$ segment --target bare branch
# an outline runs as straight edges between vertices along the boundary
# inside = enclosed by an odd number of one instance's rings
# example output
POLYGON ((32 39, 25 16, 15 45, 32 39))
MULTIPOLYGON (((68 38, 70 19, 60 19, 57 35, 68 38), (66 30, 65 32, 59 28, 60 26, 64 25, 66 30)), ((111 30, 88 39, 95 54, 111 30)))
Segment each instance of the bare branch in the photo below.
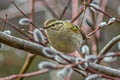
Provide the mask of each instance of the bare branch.
MULTIPOLYGON (((102 10, 95 7, 91 5, 88 5, 93 8, 97 11, 102 13, 106 16, 110 18, 114 17, 110 15, 102 10)), ((116 22, 120 23, 120 20, 118 19, 116 19, 116 22)))
MULTIPOLYGON (((97 57, 99 57, 105 55, 106 52, 107 54, 108 49, 109 51, 111 47, 112 48, 114 44, 116 44, 119 40, 120 42, 120 35, 119 35, 115 37, 106 44, 104 48, 100 51, 97 57)), ((100 59, 95 61, 97 62, 95 63, 98 63, 102 60, 100 59)))
POLYGON ((34 76, 39 75, 43 73, 45 73, 49 71, 49 69, 45 69, 38 71, 29 73, 16 75, 12 75, 7 77, 1 78, 0 79, 1 80, 11 80, 22 77, 23 78, 24 77, 25 78, 34 76))
POLYGON ((79 16, 83 13, 84 9, 84 7, 82 5, 80 8, 80 12, 73 18, 71 22, 74 23, 72 22, 76 21, 76 18, 77 20, 79 16))
POLYGON ((18 38, 5 34, 4 33, 0 31, 0 42, 2 43, 13 47, 16 48, 27 51, 33 53, 37 55, 42 55, 43 56, 41 52, 42 52, 42 50, 43 46, 35 43, 33 43, 29 41, 18 38))
MULTIPOLYGON (((31 52, 31 53, 45 57, 42 53, 42 49, 45 48, 43 46, 35 43, 33 43, 29 41, 18 38, 5 34, 4 33, 0 31, 0 42, 13 47, 16 48, 26 51, 31 52)), ((107 75, 112 75, 113 76, 120 77, 120 71, 118 70, 107 67, 100 65, 92 63, 90 63, 89 66, 89 68, 96 70, 101 73, 103 73, 107 75)), ((106 45, 106 47, 100 52, 103 53, 101 52, 105 53, 104 52, 109 50, 112 46, 114 44, 119 40, 120 40, 120 35, 118 36, 114 38, 112 38, 114 39, 110 41, 108 45, 106 45), (109 46, 111 47, 108 47, 109 46)))
POLYGON ((54 11, 48 4, 45 0, 42 0, 43 3, 48 10, 49 10, 53 17, 55 17, 57 19, 58 18, 55 12, 54 11))
POLYGON ((71 2, 71 0, 68 0, 68 1, 65 7, 64 8, 64 9, 61 14, 59 18, 60 21, 63 17, 70 4, 71 2))
POLYGON ((120 70, 115 69, 101 65, 100 65, 93 63, 89 63, 89 68, 95 70, 100 73, 104 74, 115 77, 119 77, 120 79, 120 70))

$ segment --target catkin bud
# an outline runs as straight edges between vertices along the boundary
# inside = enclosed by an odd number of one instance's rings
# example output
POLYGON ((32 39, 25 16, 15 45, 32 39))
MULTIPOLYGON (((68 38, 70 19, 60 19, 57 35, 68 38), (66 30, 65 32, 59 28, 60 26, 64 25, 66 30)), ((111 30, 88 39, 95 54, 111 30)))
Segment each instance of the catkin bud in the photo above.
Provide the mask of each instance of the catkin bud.
POLYGON ((19 20, 19 24, 22 25, 29 25, 30 24, 30 20, 27 18, 23 18, 19 20))
POLYGON ((99 5, 95 3, 91 3, 90 5, 93 10, 93 8, 92 7, 95 7, 95 8, 100 9, 99 5))
POLYGON ((3 33, 10 35, 11 35, 11 31, 9 30, 4 30, 3 33))
POLYGON ((110 18, 110 21, 109 19, 108 24, 110 24, 114 22, 115 22, 116 18, 112 17, 114 18, 110 18))
POLYGON ((81 49, 81 52, 86 55, 89 55, 90 54, 90 50, 88 46, 87 45, 83 45, 81 49))
POLYGON ((53 58, 58 62, 63 64, 67 64, 68 62, 64 60, 64 59, 57 55, 53 58))
POLYGON ((52 69, 56 67, 56 64, 55 64, 51 62, 44 61, 38 64, 39 69, 52 69))
POLYGON ((120 50, 120 40, 117 45, 118 45, 118 49, 120 50))
POLYGON ((112 55, 116 54, 113 52, 109 52, 104 56, 110 56, 108 57, 104 57, 103 61, 104 60, 106 62, 113 62, 117 60, 117 57, 115 56, 113 57, 112 55))
POLYGON ((99 28, 100 26, 101 28, 106 26, 108 24, 106 22, 102 22, 99 24, 99 28))
POLYGON ((46 42, 45 41, 45 37, 40 30, 36 29, 34 29, 33 33, 33 37, 35 41, 42 43, 46 42))
POLYGON ((84 70, 88 67, 88 62, 87 62, 83 59, 79 57, 77 57, 75 61, 75 63, 79 65, 78 66, 79 69, 84 70), (78 63, 82 62, 84 63, 82 64, 78 64, 78 63))
POLYGON ((63 80, 70 74, 73 72, 73 69, 68 67, 66 67, 61 70, 57 72, 57 76, 63 80))
POLYGON ((86 56, 85 57, 85 61, 92 62, 93 62, 98 58, 94 55, 88 55, 86 56))
POLYGON ((43 54, 48 57, 53 58, 59 53, 55 50, 47 47, 44 47, 42 50, 43 54))
POLYGON ((69 61, 74 62, 75 61, 75 57, 67 55, 61 54, 60 52, 60 54, 62 57, 63 58, 69 61))
POLYGON ((97 74, 91 74, 93 75, 89 75, 85 80, 95 80, 101 77, 97 74))

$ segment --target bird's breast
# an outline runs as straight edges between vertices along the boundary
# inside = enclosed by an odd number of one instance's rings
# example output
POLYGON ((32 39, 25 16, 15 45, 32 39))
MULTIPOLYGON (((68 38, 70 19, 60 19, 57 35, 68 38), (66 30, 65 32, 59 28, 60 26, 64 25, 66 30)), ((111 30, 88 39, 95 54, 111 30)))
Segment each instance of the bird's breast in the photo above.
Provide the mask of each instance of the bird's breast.
POLYGON ((81 45, 83 40, 81 35, 80 34, 67 31, 65 31, 60 33, 56 32, 49 32, 47 33, 48 37, 48 39, 51 45, 57 50, 61 52, 68 53, 74 52, 74 51, 78 49, 76 48, 80 48, 81 45))

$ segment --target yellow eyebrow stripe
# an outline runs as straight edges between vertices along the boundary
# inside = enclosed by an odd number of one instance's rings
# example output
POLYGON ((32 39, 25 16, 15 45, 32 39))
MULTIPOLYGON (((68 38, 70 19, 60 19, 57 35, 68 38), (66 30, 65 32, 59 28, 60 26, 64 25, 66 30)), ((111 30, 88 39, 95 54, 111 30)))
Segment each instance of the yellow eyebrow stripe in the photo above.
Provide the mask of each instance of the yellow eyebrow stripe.
POLYGON ((49 27, 54 26, 59 24, 63 24, 63 22, 61 21, 55 21, 53 22, 52 22, 45 26, 44 29, 48 29, 49 27))

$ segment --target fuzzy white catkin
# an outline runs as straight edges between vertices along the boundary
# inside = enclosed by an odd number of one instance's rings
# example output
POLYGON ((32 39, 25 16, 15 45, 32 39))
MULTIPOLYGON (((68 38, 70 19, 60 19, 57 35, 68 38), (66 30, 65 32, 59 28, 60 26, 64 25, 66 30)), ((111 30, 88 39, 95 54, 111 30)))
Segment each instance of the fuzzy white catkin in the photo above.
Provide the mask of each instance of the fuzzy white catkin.
POLYGON ((83 64, 79 64, 78 67, 79 69, 84 70, 88 67, 88 62, 87 62, 83 59, 79 57, 77 57, 75 61, 76 65, 77 64, 81 62, 85 62, 83 64))
POLYGON ((67 55, 65 55, 61 53, 59 54, 65 59, 72 62, 75 61, 75 57, 67 55))
POLYGON ((81 49, 81 52, 86 55, 89 55, 90 54, 90 50, 88 46, 87 45, 83 45, 81 49))
MULTIPOLYGON (((104 60, 106 62, 113 62, 117 60, 117 59, 116 55, 115 57, 104 57, 103 61, 104 60)), ((108 56, 116 54, 113 52, 108 52, 108 54, 107 52, 105 56, 108 56)))
MULTIPOLYGON (((6 34, 11 35, 11 31, 9 30, 4 30, 3 33, 6 34)), ((0 43, 0 50, 3 50, 4 46, 4 44, 0 43)))
POLYGON ((4 46, 4 44, 0 43, 0 51, 3 50, 4 46))
POLYGON ((93 62, 98 58, 94 55, 88 55, 86 56, 85 57, 85 61, 92 62, 93 62))
POLYGON ((29 25, 30 24, 30 20, 27 18, 22 18, 19 20, 19 24, 22 25, 29 25))
POLYGON ((119 50, 120 50, 120 40, 117 45, 119 50))
POLYGON ((48 57, 53 58, 57 55, 58 52, 56 50, 46 47, 45 46, 42 50, 43 54, 48 57))
POLYGON ((85 80, 95 80, 99 78, 100 78, 98 74, 91 74, 93 75, 89 75, 85 80))
POLYGON ((108 24, 106 22, 102 22, 99 24, 99 28, 100 26, 101 28, 106 26, 108 24))
POLYGON ((90 6, 92 6, 98 9, 101 8, 97 5, 99 4, 91 3, 90 6))
POLYGON ((110 18, 110 21, 109 19, 108 24, 115 22, 116 18, 112 17, 114 18, 110 18))
POLYGON ((67 64, 68 62, 64 60, 64 59, 57 55, 53 58, 58 62, 63 64, 67 64))
POLYGON ((57 72, 57 76, 63 80, 67 77, 67 75, 72 73, 73 71, 73 69, 68 67, 66 67, 61 70, 57 72))
POLYGON ((33 32, 33 36, 34 40, 40 43, 44 43, 45 41, 45 37, 40 30, 39 30, 35 28, 33 32))
POLYGON ((52 69, 56 67, 56 64, 52 63, 53 62, 44 61, 42 63, 41 61, 38 65, 39 69, 52 69))
POLYGON ((10 35, 11 35, 11 31, 9 30, 4 30, 3 33, 10 35))

